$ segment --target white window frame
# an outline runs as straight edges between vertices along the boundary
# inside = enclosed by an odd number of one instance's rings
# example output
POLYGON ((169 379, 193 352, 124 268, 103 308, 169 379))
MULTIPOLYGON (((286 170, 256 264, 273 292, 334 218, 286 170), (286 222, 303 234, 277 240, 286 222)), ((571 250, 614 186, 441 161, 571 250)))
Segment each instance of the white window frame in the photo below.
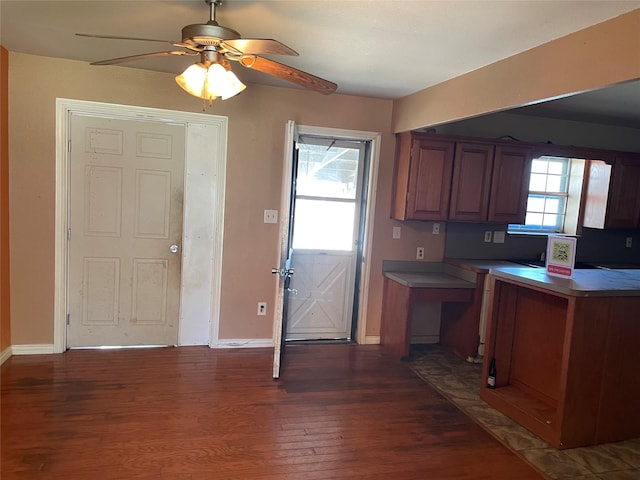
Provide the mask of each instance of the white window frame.
MULTIPOLYGON (((510 234, 546 234, 567 233, 566 223, 568 206, 570 199, 570 184, 572 173, 573 163, 572 158, 553 155, 540 155, 533 160, 545 159, 562 160, 565 164, 563 174, 565 178, 563 191, 554 191, 546 189, 542 190, 528 190, 527 207, 525 219, 531 214, 543 214, 543 225, 533 224, 508 224, 508 230, 510 234), (548 212, 541 212, 530 210, 531 199, 540 197, 554 199, 562 199, 562 211, 548 212), (561 220, 552 227, 544 228, 544 213, 555 215, 561 220)), ((557 176, 557 174, 549 173, 547 168, 547 177, 552 176, 557 176)), ((532 171, 530 175, 536 175, 541 173, 532 171)), ((572 232, 575 229, 571 228, 572 232)))

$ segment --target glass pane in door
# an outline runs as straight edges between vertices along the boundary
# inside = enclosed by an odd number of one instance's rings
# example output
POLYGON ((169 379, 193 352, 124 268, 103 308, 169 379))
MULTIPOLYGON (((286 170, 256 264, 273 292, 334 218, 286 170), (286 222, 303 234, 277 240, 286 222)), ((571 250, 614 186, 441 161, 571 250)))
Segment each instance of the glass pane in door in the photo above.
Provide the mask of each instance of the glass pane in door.
POLYGON ((296 190, 296 196, 306 196, 329 198, 351 199, 355 200, 357 189, 358 162, 360 153, 358 149, 337 147, 333 146, 300 144, 298 154, 298 166, 296 190))
POLYGON ((337 250, 350 251, 354 249, 354 238, 355 202, 302 199, 297 199, 296 203, 294 232, 292 246, 294 250, 304 249, 337 250))

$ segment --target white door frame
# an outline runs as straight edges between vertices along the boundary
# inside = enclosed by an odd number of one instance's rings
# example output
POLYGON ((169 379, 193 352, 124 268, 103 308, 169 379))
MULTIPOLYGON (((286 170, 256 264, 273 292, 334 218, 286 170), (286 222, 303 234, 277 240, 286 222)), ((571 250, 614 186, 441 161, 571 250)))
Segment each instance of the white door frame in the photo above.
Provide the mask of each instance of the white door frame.
POLYGON ((214 347, 218 345, 222 262, 223 229, 227 146, 227 118, 213 115, 58 98, 56 102, 56 175, 55 198, 55 271, 54 302, 54 354, 66 351, 67 285, 69 186, 70 137, 69 120, 71 114, 108 117, 129 120, 159 121, 185 126, 185 175, 182 264, 178 345, 208 345, 214 347), (190 284, 189 278, 199 277, 199 284, 190 284))
MULTIPOLYGON (((355 339, 359 344, 378 343, 378 337, 367 338, 366 331, 368 297, 375 213, 376 197, 376 190, 380 152, 381 134, 377 132, 350 130, 301 125, 295 125, 299 136, 304 134, 331 137, 348 140, 370 141, 370 161, 367 191, 366 218, 364 229, 364 240, 360 282, 358 286, 360 293, 359 297, 357 323, 355 339)), ((282 328, 282 312, 274 311, 274 342, 278 341, 279 336, 276 331, 276 327, 282 328)), ((281 198, 289 197, 291 186, 283 183, 281 194, 281 198)), ((289 233, 282 231, 285 222, 281 222, 280 238, 289 233)), ((285 161, 285 168, 291 168, 291 162, 285 161)), ((276 298, 278 298, 278 282, 276 288, 276 298)), ((291 156, 291 151, 284 154, 291 156)), ((280 214, 287 215, 287 211, 280 214)))

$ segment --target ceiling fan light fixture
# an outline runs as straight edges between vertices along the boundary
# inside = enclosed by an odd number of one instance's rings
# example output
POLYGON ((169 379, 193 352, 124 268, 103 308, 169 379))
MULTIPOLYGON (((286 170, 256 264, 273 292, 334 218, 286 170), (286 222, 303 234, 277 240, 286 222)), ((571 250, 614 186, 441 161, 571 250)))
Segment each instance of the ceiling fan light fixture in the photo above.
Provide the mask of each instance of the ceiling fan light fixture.
POLYGON ((175 77, 177 84, 191 95, 211 101, 219 97, 225 100, 243 91, 246 87, 237 77, 232 71, 227 69, 219 63, 213 63, 208 66, 206 66, 200 62, 190 66, 181 74, 175 77))

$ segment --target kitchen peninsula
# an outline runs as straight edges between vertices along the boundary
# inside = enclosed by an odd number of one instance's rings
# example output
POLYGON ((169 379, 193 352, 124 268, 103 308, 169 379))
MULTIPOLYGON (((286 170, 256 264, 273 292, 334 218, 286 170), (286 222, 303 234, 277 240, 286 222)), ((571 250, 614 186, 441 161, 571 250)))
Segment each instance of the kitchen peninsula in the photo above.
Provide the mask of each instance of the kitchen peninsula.
POLYGON ((511 267, 491 269, 491 292, 481 398, 496 409, 507 415, 557 448, 569 448, 622 440, 640 436, 640 417, 637 413, 640 397, 640 270, 576 270, 572 279, 549 276, 544 269, 511 267), (495 390, 485 387, 490 359, 495 358, 497 370, 495 390))

